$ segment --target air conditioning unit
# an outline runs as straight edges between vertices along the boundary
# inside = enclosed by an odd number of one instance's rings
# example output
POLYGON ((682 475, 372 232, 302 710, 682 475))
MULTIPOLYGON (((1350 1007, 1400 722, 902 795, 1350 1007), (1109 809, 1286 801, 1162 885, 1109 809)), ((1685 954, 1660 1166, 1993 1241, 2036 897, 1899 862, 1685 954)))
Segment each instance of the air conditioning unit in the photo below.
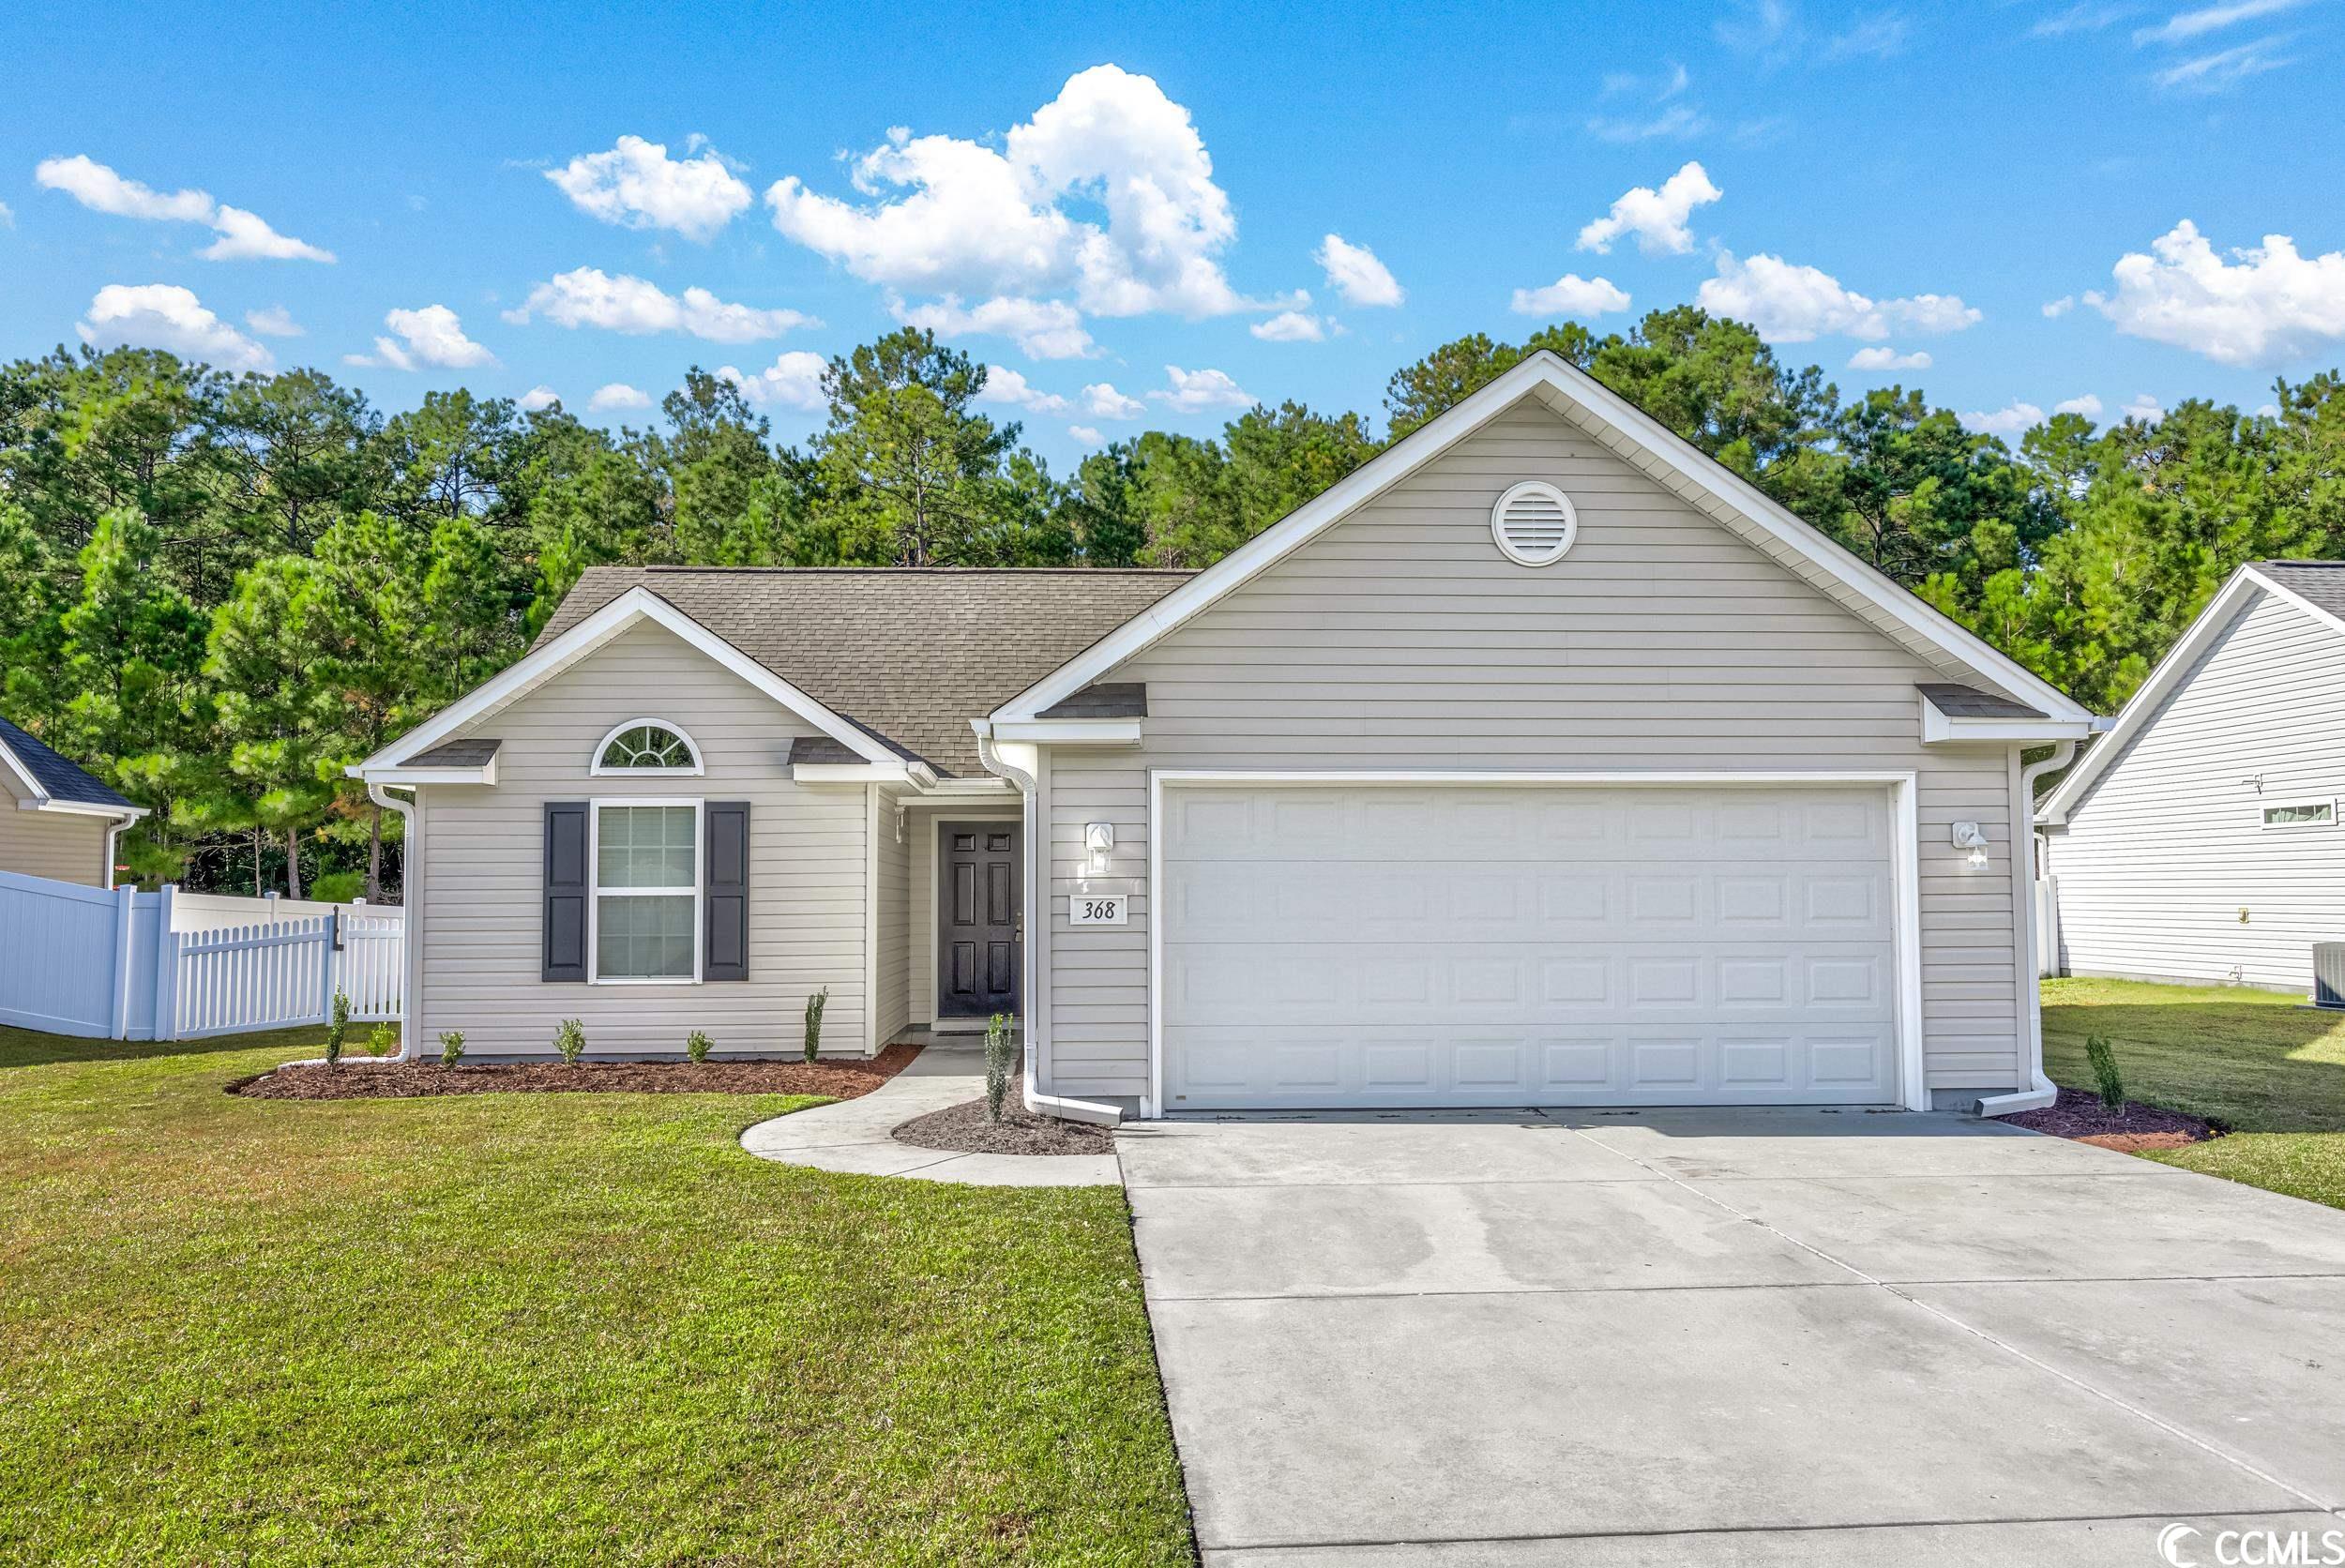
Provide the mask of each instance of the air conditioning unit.
POLYGON ((2311 1003, 2317 1007, 2345 1009, 2345 941, 2313 943, 2313 962, 2314 981, 2311 1003))

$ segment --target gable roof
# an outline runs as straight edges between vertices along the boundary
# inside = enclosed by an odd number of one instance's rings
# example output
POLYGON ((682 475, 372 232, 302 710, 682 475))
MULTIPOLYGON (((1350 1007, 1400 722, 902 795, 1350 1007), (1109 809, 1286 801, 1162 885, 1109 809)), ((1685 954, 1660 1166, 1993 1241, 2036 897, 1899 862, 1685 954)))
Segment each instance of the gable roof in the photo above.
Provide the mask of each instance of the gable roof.
POLYGON ((147 808, 141 807, 13 723, 0 717, 0 766, 20 781, 40 805, 63 807, 84 807, 123 814, 144 815, 147 808))
POLYGON ((1950 681, 1990 687, 2061 722, 2090 722, 2090 711, 1929 605, 1591 377, 1547 350, 1526 358, 1088 648, 993 710, 996 720, 1027 720, 1076 694, 1528 398, 1539 402, 1898 643, 1950 681))
POLYGON ((2292 603, 2316 624, 2345 636, 2345 562, 2267 561, 2243 565, 2214 596, 2120 711, 2109 731, 2076 762, 2037 812, 2038 823, 2061 825, 2187 677, 2204 653, 2260 593, 2292 603))

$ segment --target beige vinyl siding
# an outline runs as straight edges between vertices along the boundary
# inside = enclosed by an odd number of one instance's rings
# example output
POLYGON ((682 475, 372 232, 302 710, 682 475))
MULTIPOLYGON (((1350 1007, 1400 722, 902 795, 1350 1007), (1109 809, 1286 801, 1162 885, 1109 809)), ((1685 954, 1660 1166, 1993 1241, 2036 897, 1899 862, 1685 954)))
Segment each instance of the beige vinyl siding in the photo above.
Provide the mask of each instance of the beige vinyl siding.
POLYGON ((2260 824, 2262 807, 2303 799, 2345 800, 2345 637, 2284 599, 2259 591, 2248 599, 2049 839, 2048 867, 2057 879, 2064 966, 2071 973, 2143 976, 2309 989, 2311 943, 2345 939, 2345 826, 2267 831, 2260 824))
POLYGON ((22 788, 4 764, 0 764, 0 869, 86 886, 106 886, 106 840, 110 819, 80 814, 21 809, 22 788))
POLYGON ((790 741, 812 729, 719 665, 652 624, 641 624, 518 701, 469 725, 467 734, 501 738, 497 787, 427 787, 422 968, 427 1029, 462 1029, 473 1055, 548 1053, 557 1020, 581 1017, 595 1054, 674 1053, 693 1028, 706 1030, 720 1053, 794 1053, 807 995, 826 985, 825 1043, 837 1050, 858 1050, 866 1033, 865 881, 870 793, 866 789, 800 787, 786 776, 790 741), (545 802, 626 796, 750 802, 749 978, 747 982, 623 986, 541 982, 542 808, 545 802), (679 725, 701 748, 705 776, 588 776, 594 746, 614 724, 647 716, 679 725))
POLYGON ((1102 679, 1146 682, 1150 713, 1137 751, 1055 750, 1051 760, 1050 1072, 1059 1093, 1137 1097, 1146 1077, 1148 777, 1150 768, 1914 771, 1918 778, 1924 1048, 1930 1088, 2004 1090, 2020 1084, 2020 973, 2016 941, 2008 747, 1923 747, 1914 684, 1945 677, 1541 406, 1525 402, 1102 679), (1513 565, 1491 542, 1489 512, 1505 487, 1530 477, 1558 484, 1578 507, 1579 539, 1562 563, 1538 569, 1513 565), (1070 930, 1065 917, 1085 821, 1115 823, 1115 884, 1133 893, 1129 926, 1070 930), (1979 822, 1990 840, 1991 868, 1974 873, 1948 842, 1956 820, 1979 822))
POLYGON ((917 802, 911 812, 910 916, 910 1023, 927 1026, 934 1021, 936 983, 938 977, 936 878, 941 849, 937 829, 942 822, 1020 822, 1022 814, 1018 807, 974 807, 969 802, 917 802))
POLYGON ((871 833, 876 939, 875 1013, 878 1023, 873 1048, 883 1048, 898 1037, 911 1022, 912 914, 909 873, 914 855, 913 820, 897 798, 873 788, 874 815, 871 833))

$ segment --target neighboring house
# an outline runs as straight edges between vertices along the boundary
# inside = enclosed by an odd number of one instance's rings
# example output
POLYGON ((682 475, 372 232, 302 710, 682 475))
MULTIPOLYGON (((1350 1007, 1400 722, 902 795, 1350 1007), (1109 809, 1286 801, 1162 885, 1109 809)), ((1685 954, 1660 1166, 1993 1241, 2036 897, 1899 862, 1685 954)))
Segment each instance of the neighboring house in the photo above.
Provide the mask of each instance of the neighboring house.
POLYGON ((2048 871, 2056 879, 2063 973, 2229 983, 2307 992, 2313 943, 2345 937, 2345 563, 2275 561, 2245 565, 2231 579, 2041 809, 2048 871))
POLYGON ((828 1047, 874 1050, 907 1029, 969 1027, 1004 1009, 1028 1032, 1028 1097, 1082 1115, 1307 1106, 1764 1104, 2022 1104, 2047 1095, 2035 1023, 2022 746, 2086 735, 2092 716, 1559 358, 1534 355, 1203 573, 590 570, 526 658, 359 769, 382 801, 413 814, 408 885, 420 1042, 451 1028, 487 1054, 543 1053, 558 1018, 581 1017, 595 1051, 673 1053, 700 1027, 727 1053, 790 1050, 807 993, 829 988, 828 1047))
POLYGON ((120 829, 148 813, 17 726, 0 718, 0 870, 105 888, 113 886, 115 837, 120 829))

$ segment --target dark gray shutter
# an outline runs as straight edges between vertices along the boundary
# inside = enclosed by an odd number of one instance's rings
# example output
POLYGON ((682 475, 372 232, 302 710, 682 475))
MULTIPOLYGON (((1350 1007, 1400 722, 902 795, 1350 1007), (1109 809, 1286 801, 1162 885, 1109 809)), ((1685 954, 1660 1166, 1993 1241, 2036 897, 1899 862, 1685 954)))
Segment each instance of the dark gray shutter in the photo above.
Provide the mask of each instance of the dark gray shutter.
POLYGON ((541 979, 550 982, 586 982, 587 921, 589 917, 588 804, 583 802, 546 802, 544 809, 543 942, 541 979))
POLYGON ((705 841, 704 979, 707 981, 746 981, 749 977, 748 942, 748 900, 749 878, 749 804, 746 802, 709 802, 704 806, 705 841))

